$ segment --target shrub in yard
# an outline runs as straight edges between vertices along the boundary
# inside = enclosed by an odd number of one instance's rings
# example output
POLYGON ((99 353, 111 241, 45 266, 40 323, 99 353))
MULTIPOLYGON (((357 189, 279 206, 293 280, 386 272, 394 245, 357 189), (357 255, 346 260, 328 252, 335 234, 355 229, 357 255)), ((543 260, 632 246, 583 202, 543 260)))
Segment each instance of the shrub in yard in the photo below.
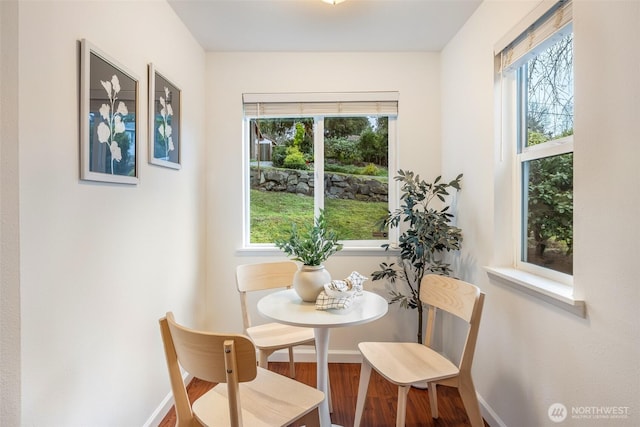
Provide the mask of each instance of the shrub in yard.
POLYGON ((272 162, 274 167, 284 167, 284 162, 287 155, 287 146, 283 145, 278 145, 273 148, 272 155, 272 162))
POLYGON ((372 163, 369 163, 369 164, 362 168, 360 172, 361 175, 377 176, 380 172, 377 166, 372 163))
POLYGON ((302 152, 295 146, 290 146, 292 147, 287 147, 287 154, 282 165, 286 168, 293 169, 298 169, 303 170, 307 169, 305 158, 302 152))
POLYGON ((361 158, 360 152, 356 143, 345 138, 326 139, 326 157, 330 159, 334 159, 344 164, 351 164, 359 162, 361 158))

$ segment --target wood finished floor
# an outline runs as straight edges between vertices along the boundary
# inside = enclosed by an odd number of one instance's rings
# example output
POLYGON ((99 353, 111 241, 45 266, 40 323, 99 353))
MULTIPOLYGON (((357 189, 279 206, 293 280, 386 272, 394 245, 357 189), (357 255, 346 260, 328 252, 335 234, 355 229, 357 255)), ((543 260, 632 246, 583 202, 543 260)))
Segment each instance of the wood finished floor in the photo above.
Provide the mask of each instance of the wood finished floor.
MULTIPOLYGON (((470 426, 469 421, 457 389, 441 386, 438 389, 438 398, 439 418, 435 421, 431 416, 427 390, 412 388, 408 396, 406 423, 407 427, 427 426, 444 427, 470 426)), ((353 426, 360 370, 360 364, 330 363, 329 368, 333 400, 332 423, 347 427, 353 426)), ((397 402, 397 388, 372 371, 362 423, 366 427, 388 427, 395 426, 395 421, 397 402)), ((316 363, 296 363, 296 379, 314 387, 316 383, 316 363)), ((193 401, 209 390, 214 385, 194 378, 188 387, 189 398, 193 401)), ((269 369, 288 376, 288 363, 280 362, 269 362, 269 369)), ((173 407, 158 427, 174 427, 176 420, 173 407)), ((299 427, 298 423, 292 426, 299 427)))

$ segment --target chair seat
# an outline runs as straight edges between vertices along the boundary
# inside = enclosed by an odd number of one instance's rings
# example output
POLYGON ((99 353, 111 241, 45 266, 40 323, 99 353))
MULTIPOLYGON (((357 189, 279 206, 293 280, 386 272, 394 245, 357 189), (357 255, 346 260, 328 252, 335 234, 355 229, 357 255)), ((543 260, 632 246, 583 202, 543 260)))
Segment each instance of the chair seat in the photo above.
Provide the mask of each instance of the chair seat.
POLYGON ((363 356, 373 368, 389 381, 398 385, 409 385, 420 382, 440 380, 458 375, 459 371, 458 367, 443 356, 426 346, 418 343, 374 342, 363 342, 358 345, 359 349, 363 356))
MULTIPOLYGON (((242 417, 244 425, 253 427, 272 426, 286 426, 315 408, 324 398, 324 394, 319 390, 273 372, 258 367, 257 377, 253 381, 240 384, 240 399, 242 407, 242 417)), ((218 384, 192 404, 193 412, 198 421, 208 427, 229 426, 230 423, 226 384, 218 384)))
POLYGON ((314 334, 313 329, 293 326, 276 323, 269 323, 260 325, 253 326, 246 329, 247 334, 258 348, 263 349, 279 349, 285 347, 306 344, 313 345, 314 339, 314 334))

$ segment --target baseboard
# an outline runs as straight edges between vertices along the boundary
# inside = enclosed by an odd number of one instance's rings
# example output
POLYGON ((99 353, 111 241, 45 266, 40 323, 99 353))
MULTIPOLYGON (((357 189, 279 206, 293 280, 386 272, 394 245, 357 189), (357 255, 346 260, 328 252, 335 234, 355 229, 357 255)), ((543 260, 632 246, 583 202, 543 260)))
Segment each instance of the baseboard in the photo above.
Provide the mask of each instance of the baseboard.
POLYGON ((508 427, 500 418, 497 414, 488 404, 482 397, 482 396, 478 394, 478 399, 482 415, 487 424, 492 427, 508 427))
MULTIPOLYGON (((173 396, 171 390, 143 425, 143 427, 157 427, 167 415, 174 404, 173 396)), ((193 378, 191 375, 185 374, 184 373, 183 378, 185 385, 189 383, 193 378)))

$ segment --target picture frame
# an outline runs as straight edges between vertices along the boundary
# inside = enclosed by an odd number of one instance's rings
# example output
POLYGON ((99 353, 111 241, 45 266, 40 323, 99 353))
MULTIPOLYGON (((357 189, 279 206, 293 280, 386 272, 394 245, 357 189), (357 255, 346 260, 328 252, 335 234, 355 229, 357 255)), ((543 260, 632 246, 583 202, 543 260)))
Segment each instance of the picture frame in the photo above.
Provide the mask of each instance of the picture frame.
POLYGON ((80 45, 80 178, 84 180, 128 184, 138 184, 138 103, 139 79, 127 69, 86 40, 82 38, 80 45))
POLYGON ((162 73, 158 71, 154 64, 150 63, 148 67, 149 81, 149 148, 149 163, 175 169, 181 169, 181 89, 162 73))

